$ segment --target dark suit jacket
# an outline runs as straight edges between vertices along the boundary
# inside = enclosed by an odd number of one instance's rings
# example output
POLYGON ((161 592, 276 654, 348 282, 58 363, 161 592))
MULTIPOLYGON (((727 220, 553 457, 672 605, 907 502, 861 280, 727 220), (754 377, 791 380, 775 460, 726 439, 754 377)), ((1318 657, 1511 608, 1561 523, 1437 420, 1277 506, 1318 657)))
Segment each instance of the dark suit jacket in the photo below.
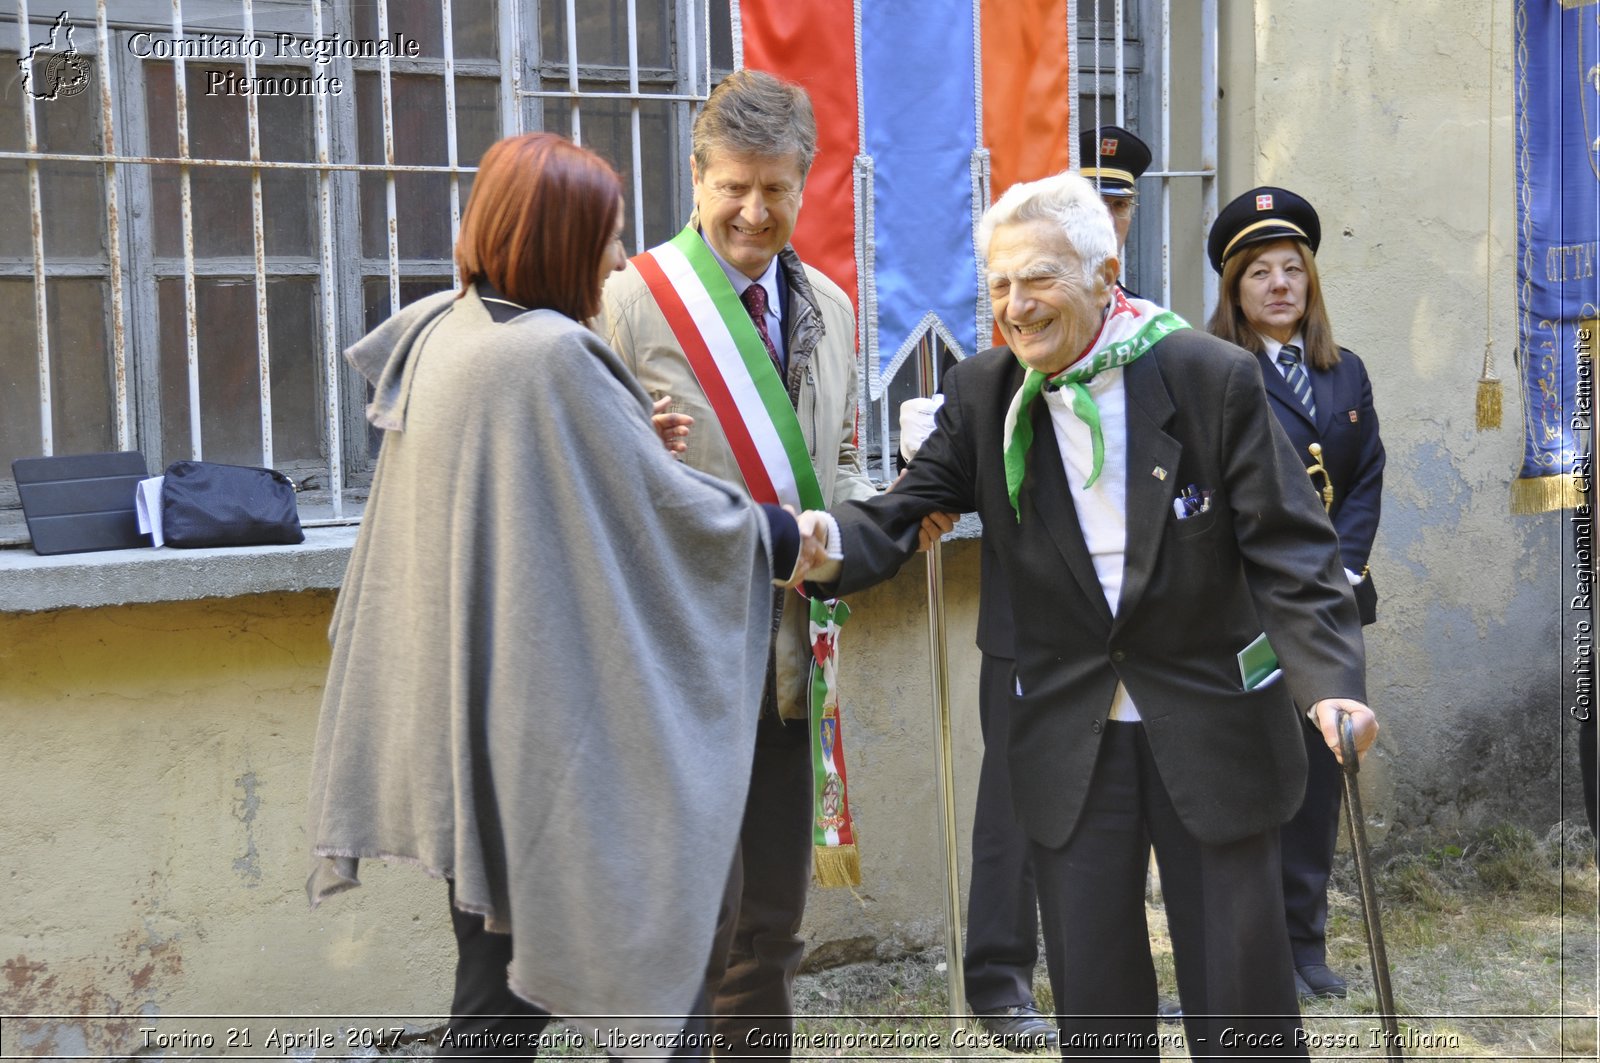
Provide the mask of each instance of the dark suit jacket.
POLYGON ((1365 700, 1364 657, 1354 602, 1339 565, 1336 537, 1297 457, 1267 406, 1259 367, 1247 353, 1198 331, 1172 333, 1124 371, 1127 400, 1127 540, 1122 597, 1114 620, 1084 544, 1046 405, 1038 401, 1018 521, 1007 498, 1002 452, 1003 417, 1024 372, 1008 348, 990 349, 949 373, 936 429, 893 492, 837 508, 845 559, 836 592, 844 594, 890 577, 916 549, 919 518, 933 510, 980 513, 1015 609, 1016 675, 1023 693, 1012 705, 1009 756, 1017 814, 1030 837, 1047 847, 1063 844, 1078 821, 1117 682, 1124 682, 1139 709, 1162 779, 1185 826, 1203 841, 1219 844, 1275 827, 1291 816, 1303 795, 1306 761, 1295 704, 1339 696, 1365 700), (1285 679, 1247 693, 1235 655, 1265 629, 1284 667, 1285 679), (1181 487, 1212 491, 1210 511, 1178 521, 1172 503, 1181 487))
POLYGON ((1334 500, 1329 516, 1338 535, 1343 566, 1359 574, 1368 562, 1379 520, 1385 454, 1373 405, 1370 382, 1360 358, 1342 349, 1340 362, 1329 370, 1308 370, 1316 411, 1315 423, 1265 352, 1257 354, 1271 407, 1302 461, 1308 468, 1314 463, 1307 448, 1314 441, 1322 445, 1322 462, 1334 486, 1334 500))

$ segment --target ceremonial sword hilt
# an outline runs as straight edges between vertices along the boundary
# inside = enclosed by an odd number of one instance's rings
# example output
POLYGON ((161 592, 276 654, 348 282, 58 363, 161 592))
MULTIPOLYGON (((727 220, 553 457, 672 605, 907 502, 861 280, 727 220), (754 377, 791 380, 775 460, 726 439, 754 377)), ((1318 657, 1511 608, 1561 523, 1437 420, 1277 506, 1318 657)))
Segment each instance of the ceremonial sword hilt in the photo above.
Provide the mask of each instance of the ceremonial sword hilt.
POLYGON ((1334 487, 1328 472, 1322 463, 1322 449, 1319 443, 1314 442, 1308 445, 1308 450, 1315 463, 1307 468, 1307 473, 1314 481, 1319 474, 1322 478, 1322 485, 1319 489, 1325 509, 1330 512, 1334 499, 1334 487))

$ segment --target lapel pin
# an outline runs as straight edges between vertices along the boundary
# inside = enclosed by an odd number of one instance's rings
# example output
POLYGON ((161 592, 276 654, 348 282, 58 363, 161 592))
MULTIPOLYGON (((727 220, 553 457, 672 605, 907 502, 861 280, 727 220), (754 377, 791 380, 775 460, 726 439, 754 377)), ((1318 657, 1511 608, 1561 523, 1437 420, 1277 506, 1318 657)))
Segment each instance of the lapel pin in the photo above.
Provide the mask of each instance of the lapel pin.
POLYGON ((1358 423, 1358 411, 1352 409, 1348 414, 1350 422, 1354 423, 1358 423))
POLYGON ((1167 471, 1162 466, 1156 466, 1152 471, 1152 475, 1159 480, 1164 481, 1167 475, 1167 471))

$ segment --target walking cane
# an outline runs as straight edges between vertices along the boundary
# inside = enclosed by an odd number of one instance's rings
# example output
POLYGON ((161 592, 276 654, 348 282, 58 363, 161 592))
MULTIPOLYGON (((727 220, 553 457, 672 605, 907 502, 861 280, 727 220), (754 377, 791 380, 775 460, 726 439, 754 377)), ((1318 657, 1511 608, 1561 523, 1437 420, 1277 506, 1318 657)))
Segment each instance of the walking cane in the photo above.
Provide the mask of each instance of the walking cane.
MULTIPOLYGON (((927 553, 929 636, 935 747, 935 770, 945 870, 946 963, 949 1015, 952 1031, 963 1028, 966 1020, 961 914, 951 726, 948 691, 948 672, 944 617, 941 545, 936 540, 927 553)), ((934 358, 936 346, 931 330, 918 341, 918 362, 919 394, 931 398, 936 387, 934 358)))
POLYGON ((1349 826, 1350 841, 1358 878, 1372 972, 1389 1060, 1403 1060, 1396 1012, 1390 981, 1390 973, 1383 936, 1377 895, 1371 869, 1358 781, 1359 762, 1350 715, 1342 710, 1336 715, 1343 765, 1344 804, 1349 826))
MULTIPOLYGON (((1357 874, 1370 960, 1389 1060, 1402 1060, 1397 1017, 1390 982, 1390 973, 1382 931, 1376 889, 1371 870, 1358 782, 1359 761, 1349 714, 1341 710, 1336 719, 1341 751, 1344 805, 1349 827, 1350 842, 1357 874)), ((1307 446, 1314 464, 1306 469, 1312 478, 1323 477, 1320 493, 1325 509, 1330 511, 1335 495, 1331 477, 1322 463, 1322 446, 1314 442, 1307 446)))

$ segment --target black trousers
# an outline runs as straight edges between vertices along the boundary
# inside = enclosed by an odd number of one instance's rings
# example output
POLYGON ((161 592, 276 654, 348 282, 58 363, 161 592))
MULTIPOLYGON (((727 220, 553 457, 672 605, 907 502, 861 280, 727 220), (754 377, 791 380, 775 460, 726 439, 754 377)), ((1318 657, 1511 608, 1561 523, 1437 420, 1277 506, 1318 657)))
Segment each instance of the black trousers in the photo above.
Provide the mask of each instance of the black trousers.
POLYGON ((971 866, 964 959, 964 982, 967 1000, 973 1011, 980 1014, 1034 1003, 1032 980, 1037 957, 1037 901, 1028 838, 1015 817, 1007 751, 1014 661, 984 653, 980 667, 979 714, 984 744, 971 837, 971 866))
POLYGON ((1305 799, 1294 817, 1280 828, 1283 891, 1287 928, 1295 966, 1326 963, 1327 888, 1336 848, 1343 784, 1341 767, 1320 732, 1308 724, 1302 728, 1308 760, 1308 773, 1305 799))
MULTIPOLYGON (((539 1036, 552 1020, 551 1014, 521 999, 508 988, 507 972, 512 956, 512 937, 486 930, 484 918, 457 910, 454 903, 454 881, 449 883, 450 913, 459 951, 448 1034, 435 1054, 437 1058, 495 1058, 530 1059, 536 1057, 539 1036)), ((709 1033, 709 1023, 703 1014, 706 1010, 703 999, 697 1002, 685 1029, 684 1046, 672 1055, 687 1060, 708 1060, 710 1056, 703 1046, 709 1033)))
POLYGON ((1271 1056, 1305 1059, 1283 915, 1276 829, 1219 846, 1201 843, 1180 823, 1152 757, 1142 724, 1107 723, 1083 815, 1072 836, 1061 847, 1032 846, 1049 973, 1056 1002, 1064 1058, 1160 1058, 1157 986, 1145 915, 1144 895, 1149 849, 1155 846, 1190 1054, 1197 1058, 1220 1059, 1271 1056))
POLYGON ((758 724, 752 778, 738 846, 724 896, 713 953, 707 967, 705 996, 710 1002, 718 1045, 727 1045, 732 1056, 789 1057, 794 1027, 793 985, 805 948, 799 933, 810 884, 812 852, 812 776, 805 721, 784 721, 766 712, 758 724))

